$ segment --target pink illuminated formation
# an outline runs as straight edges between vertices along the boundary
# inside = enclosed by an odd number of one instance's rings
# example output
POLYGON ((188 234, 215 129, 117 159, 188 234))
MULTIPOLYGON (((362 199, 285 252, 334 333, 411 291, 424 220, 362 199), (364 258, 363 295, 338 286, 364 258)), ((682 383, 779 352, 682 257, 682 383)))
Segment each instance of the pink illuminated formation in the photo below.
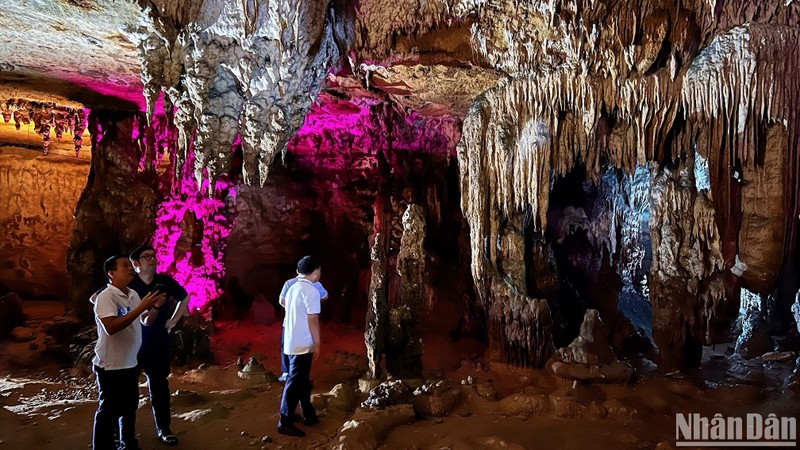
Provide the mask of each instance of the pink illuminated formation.
MULTIPOLYGON (((189 176, 186 170, 175 191, 160 206, 156 221, 157 228, 153 240, 158 253, 158 270, 172 274, 187 290, 191 297, 189 306, 192 311, 198 310, 204 311, 210 303, 220 295, 221 291, 220 287, 225 276, 224 257, 227 237, 233 226, 233 218, 226 206, 226 199, 235 198, 236 192, 232 182, 221 179, 216 182, 215 198, 209 198, 203 193, 208 192, 208 179, 204 181, 202 189, 198 189, 189 169, 189 176)), ((193 161, 189 160, 185 167, 192 167, 193 161)))
MULTIPOLYGON (((234 210, 225 205, 230 201, 235 201, 236 189, 229 177, 221 177, 216 183, 213 198, 207 196, 209 179, 205 177, 200 188, 194 177, 194 154, 190 151, 180 176, 171 188, 168 178, 172 178, 173 163, 163 178, 162 191, 169 191, 157 214, 153 245, 158 251, 158 271, 172 274, 190 293, 190 311, 205 311, 220 294, 225 274, 224 260, 227 237, 233 228, 234 210)), ((169 152, 171 161, 175 161, 177 130, 163 114, 162 110, 154 116, 151 129, 144 132, 153 133, 145 139, 147 145, 140 166, 141 171, 146 165, 160 162, 165 152, 169 152)))
POLYGON ((402 112, 387 102, 372 98, 353 98, 349 100, 341 100, 323 92, 309 112, 303 126, 289 144, 289 152, 298 154, 309 153, 317 154, 334 153, 342 156, 342 168, 346 168, 350 162, 346 155, 354 153, 366 153, 373 154, 380 150, 416 151, 446 154, 450 157, 454 156, 455 147, 460 137, 460 121, 449 116, 425 116, 415 112, 402 112))

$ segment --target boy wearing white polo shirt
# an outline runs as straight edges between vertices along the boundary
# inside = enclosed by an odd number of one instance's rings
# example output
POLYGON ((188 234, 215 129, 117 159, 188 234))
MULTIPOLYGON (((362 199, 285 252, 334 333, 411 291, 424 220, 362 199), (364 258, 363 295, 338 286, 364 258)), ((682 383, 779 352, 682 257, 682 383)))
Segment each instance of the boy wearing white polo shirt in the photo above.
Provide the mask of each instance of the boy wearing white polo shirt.
POLYGON ((321 342, 320 337, 319 316, 321 308, 320 294, 314 284, 319 281, 321 274, 321 265, 316 257, 306 256, 298 262, 298 272, 300 276, 295 284, 290 287, 286 295, 285 304, 286 311, 284 347, 282 352, 289 356, 288 375, 281 402, 278 432, 285 435, 302 437, 306 434, 294 425, 296 407, 299 402, 303 413, 303 422, 308 427, 319 421, 310 399, 311 393, 310 372, 312 363, 319 355, 321 342))

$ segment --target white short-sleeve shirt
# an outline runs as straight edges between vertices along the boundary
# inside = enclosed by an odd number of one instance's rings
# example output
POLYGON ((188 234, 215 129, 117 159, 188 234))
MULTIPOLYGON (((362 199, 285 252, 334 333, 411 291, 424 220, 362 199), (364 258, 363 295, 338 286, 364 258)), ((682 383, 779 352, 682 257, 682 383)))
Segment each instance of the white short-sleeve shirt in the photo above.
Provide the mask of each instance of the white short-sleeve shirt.
POLYGON ((308 316, 320 313, 321 307, 320 294, 316 287, 307 279, 301 278, 289 288, 285 298, 286 310, 283 352, 288 355, 299 355, 313 352, 315 344, 309 327, 308 316))
MULTIPOLYGON (((285 305, 285 300, 289 289, 299 280, 303 278, 302 275, 298 275, 297 277, 289 279, 284 284, 280 293, 279 298, 285 305)), ((316 288, 320 295, 320 298, 323 299, 327 297, 328 293, 320 282, 314 282, 313 285, 316 288)), ((283 326, 286 327, 286 318, 284 318, 283 326)))
POLYGON ((139 318, 125 328, 113 335, 109 335, 100 320, 107 317, 118 317, 127 314, 138 306, 140 302, 140 296, 132 289, 128 289, 127 294, 111 284, 98 295, 94 306, 95 320, 97 325, 98 339, 95 348, 95 356, 93 360, 93 364, 107 370, 116 370, 132 368, 137 365, 137 354, 140 348, 142 340, 141 324, 139 318))

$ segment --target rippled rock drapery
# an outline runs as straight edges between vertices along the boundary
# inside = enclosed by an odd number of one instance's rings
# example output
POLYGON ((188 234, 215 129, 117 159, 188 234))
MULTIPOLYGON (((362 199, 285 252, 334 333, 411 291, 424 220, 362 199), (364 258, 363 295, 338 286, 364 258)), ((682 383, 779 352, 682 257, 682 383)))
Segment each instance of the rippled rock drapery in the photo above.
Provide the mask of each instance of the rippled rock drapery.
POLYGON ((129 252, 145 242, 154 233, 158 206, 162 198, 154 171, 139 171, 142 153, 139 141, 132 138, 141 124, 133 115, 94 110, 89 117, 89 129, 92 136, 92 164, 88 180, 75 210, 75 224, 67 254, 67 269, 73 282, 69 297, 69 309, 84 320, 92 316, 91 305, 88 300, 92 292, 104 284, 105 277, 102 266, 105 259, 122 251, 129 252))
POLYGON ((31 152, 12 148, 3 148, 0 157, 0 226, 3 231, 3 238, 0 247, 0 284, 26 298, 37 297, 63 298, 69 289, 69 278, 64 264, 66 257, 69 237, 75 226, 75 206, 85 185, 90 166, 89 161, 57 156, 31 156, 31 152))
POLYGON ((347 7, 331 8, 327 2, 310 2, 298 0, 274 0, 254 3, 213 0, 197 0, 178 4, 166 2, 140 2, 145 12, 137 36, 148 108, 148 116, 152 116, 156 101, 162 91, 177 108, 176 124, 180 132, 178 159, 178 174, 189 150, 195 153, 194 172, 199 184, 205 175, 210 179, 209 188, 213 189, 218 177, 230 171, 232 156, 229 152, 237 136, 241 136, 243 145, 243 182, 263 185, 274 156, 284 149, 289 140, 300 127, 304 117, 320 90, 331 63, 338 59, 350 36, 347 7))

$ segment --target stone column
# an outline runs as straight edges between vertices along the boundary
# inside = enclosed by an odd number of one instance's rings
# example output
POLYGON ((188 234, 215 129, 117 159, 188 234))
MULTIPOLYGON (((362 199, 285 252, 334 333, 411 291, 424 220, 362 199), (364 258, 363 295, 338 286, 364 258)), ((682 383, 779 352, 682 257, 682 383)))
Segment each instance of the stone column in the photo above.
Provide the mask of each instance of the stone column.
POLYGON ((75 212, 75 224, 67 254, 67 270, 71 279, 68 310, 84 320, 92 318, 92 309, 88 299, 94 291, 106 284, 106 278, 101 267, 105 259, 115 254, 129 252, 145 242, 153 234, 158 206, 162 198, 155 178, 139 171, 141 152, 138 142, 133 140, 134 116, 130 114, 94 111, 89 115, 89 128, 92 138, 92 164, 87 183, 78 202, 75 212))

